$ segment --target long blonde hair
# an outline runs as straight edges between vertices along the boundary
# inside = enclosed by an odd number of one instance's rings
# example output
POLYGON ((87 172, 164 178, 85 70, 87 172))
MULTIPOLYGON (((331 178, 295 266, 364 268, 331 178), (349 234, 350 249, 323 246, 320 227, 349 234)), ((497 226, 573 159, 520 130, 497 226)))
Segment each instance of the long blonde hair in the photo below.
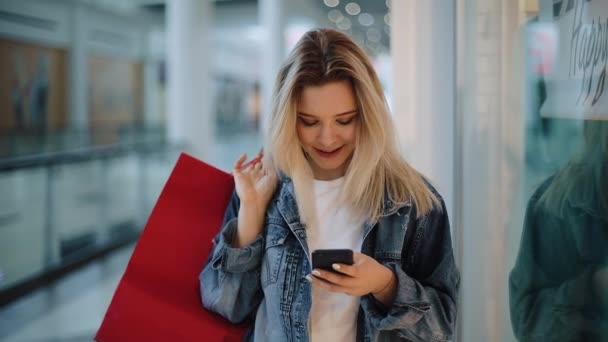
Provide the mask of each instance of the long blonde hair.
POLYGON ((349 205, 359 215, 374 224, 387 211, 395 210, 411 201, 416 206, 418 218, 427 213, 435 206, 441 207, 437 196, 429 189, 421 175, 402 158, 399 152, 394 127, 378 77, 369 59, 363 50, 345 34, 331 29, 318 29, 307 32, 298 42, 279 71, 275 87, 272 111, 267 117, 265 149, 265 163, 277 171, 282 171, 293 180, 301 222, 311 222, 314 218, 314 201, 311 189, 313 175, 296 133, 297 105, 303 87, 321 85, 335 81, 349 81, 354 91, 360 119, 353 156, 346 171, 341 197, 341 204, 349 205), (385 208, 385 197, 391 203, 389 208, 385 208))

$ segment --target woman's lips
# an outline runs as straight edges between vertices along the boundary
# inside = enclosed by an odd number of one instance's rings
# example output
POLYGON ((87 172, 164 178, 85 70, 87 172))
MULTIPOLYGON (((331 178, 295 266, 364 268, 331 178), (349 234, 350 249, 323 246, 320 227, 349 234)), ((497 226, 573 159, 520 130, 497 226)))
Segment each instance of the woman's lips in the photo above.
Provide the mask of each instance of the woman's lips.
POLYGON ((315 148, 315 150, 319 156, 326 158, 331 158, 335 156, 340 152, 343 147, 343 146, 340 147, 332 151, 329 151, 329 152, 315 148))

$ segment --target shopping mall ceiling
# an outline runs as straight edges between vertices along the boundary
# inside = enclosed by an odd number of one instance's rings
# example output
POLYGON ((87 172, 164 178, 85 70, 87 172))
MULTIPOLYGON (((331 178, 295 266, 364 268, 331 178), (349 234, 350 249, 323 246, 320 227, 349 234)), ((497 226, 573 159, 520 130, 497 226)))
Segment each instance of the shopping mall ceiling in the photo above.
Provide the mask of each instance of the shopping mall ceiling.
MULTIPOLYGON (((305 5, 307 14, 314 12, 316 19, 321 18, 326 21, 320 25, 329 25, 348 33, 352 35, 359 43, 363 45, 372 53, 380 53, 388 50, 390 43, 390 0, 282 0, 288 17, 303 16, 301 9, 305 5)), ((92 4, 126 12, 137 10, 144 10, 151 14, 159 16, 165 15, 166 0, 80 0, 92 4)), ((254 26, 257 22, 257 11, 246 11, 248 17, 244 18, 242 8, 246 7, 250 8, 256 5, 259 0, 214 0, 216 9, 222 12, 222 19, 229 19, 231 11, 239 15, 238 22, 254 26)))
POLYGON ((352 35, 358 42, 366 47, 373 53, 379 53, 388 49, 390 45, 390 0, 308 0, 320 7, 320 10, 326 12, 331 25, 352 35))

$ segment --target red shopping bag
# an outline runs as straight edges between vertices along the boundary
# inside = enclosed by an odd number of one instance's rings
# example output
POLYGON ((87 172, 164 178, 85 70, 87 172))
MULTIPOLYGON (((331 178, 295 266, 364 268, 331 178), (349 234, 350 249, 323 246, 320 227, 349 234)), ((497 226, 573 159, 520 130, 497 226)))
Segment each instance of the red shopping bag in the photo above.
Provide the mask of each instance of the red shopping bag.
POLYGON ((125 272, 118 286, 95 339, 101 341, 240 341, 246 330, 246 324, 234 325, 202 307, 200 296, 198 276, 210 252, 213 238, 220 229, 224 212, 234 187, 232 176, 183 153, 164 187, 134 250, 125 272))

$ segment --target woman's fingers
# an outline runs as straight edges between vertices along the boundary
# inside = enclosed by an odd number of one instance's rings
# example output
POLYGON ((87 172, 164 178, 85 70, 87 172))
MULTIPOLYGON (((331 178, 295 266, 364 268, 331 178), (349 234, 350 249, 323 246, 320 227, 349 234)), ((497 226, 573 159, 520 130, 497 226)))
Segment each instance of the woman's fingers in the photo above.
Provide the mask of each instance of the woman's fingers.
POLYGON ((315 268, 312 272, 312 273, 315 277, 323 279, 333 284, 340 285, 338 286, 343 286, 347 285, 349 281, 350 281, 349 276, 339 274, 334 272, 316 269, 315 268))
POLYGON ((240 173, 242 169, 243 165, 243 163, 246 159, 247 158, 247 154, 246 153, 242 155, 241 156, 236 162, 233 167, 233 173, 240 173))
POLYGON ((261 172, 263 168, 263 165, 261 161, 260 161, 256 163, 254 167, 256 172, 261 172))
POLYGON ((261 155, 257 156, 250 161, 246 162, 247 155, 243 154, 234 165, 233 174, 238 184, 237 188, 239 188, 243 191, 247 191, 251 190, 256 192, 264 198, 268 195, 271 195, 275 188, 278 177, 273 170, 267 170, 264 166, 261 155))
POLYGON ((252 159, 252 160, 248 162, 243 165, 241 165, 241 169, 247 169, 251 166, 253 166, 257 163, 261 161, 261 157, 259 156, 256 157, 252 159))
POLYGON ((247 154, 246 153, 242 155, 241 156, 233 166, 233 170, 238 171, 245 171, 260 163, 262 157, 259 155, 254 158, 250 161, 245 163, 245 162, 247 158, 247 154))
POLYGON ((259 179, 261 175, 259 164, 261 163, 257 163, 252 165, 248 168, 248 173, 249 173, 253 181, 257 182, 259 179))
POLYGON ((334 263, 336 264, 332 264, 332 268, 337 272, 353 277, 357 277, 357 270, 356 266, 352 265, 342 264, 334 263))

